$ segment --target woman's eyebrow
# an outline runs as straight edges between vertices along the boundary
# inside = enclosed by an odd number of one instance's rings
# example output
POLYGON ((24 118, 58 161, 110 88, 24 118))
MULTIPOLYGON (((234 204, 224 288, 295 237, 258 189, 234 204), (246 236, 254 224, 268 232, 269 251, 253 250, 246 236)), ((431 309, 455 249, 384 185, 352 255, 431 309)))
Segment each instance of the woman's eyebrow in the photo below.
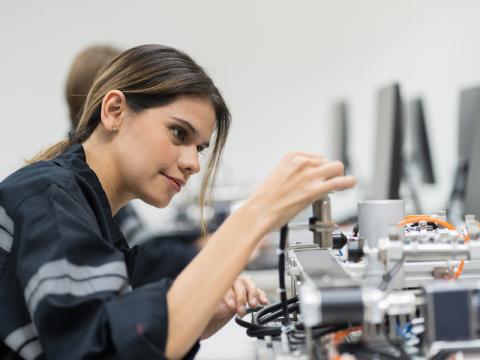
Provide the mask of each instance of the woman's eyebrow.
POLYGON ((197 132, 195 128, 187 121, 183 119, 173 116, 171 117, 184 125, 188 128, 189 128, 191 132, 195 135, 197 134, 197 132))
MULTIPOLYGON (((172 117, 173 119, 179 122, 185 126, 191 131, 194 136, 198 134, 198 132, 189 121, 173 116, 172 117)), ((206 142, 201 145, 205 148, 207 148, 210 146, 209 142, 206 142)))

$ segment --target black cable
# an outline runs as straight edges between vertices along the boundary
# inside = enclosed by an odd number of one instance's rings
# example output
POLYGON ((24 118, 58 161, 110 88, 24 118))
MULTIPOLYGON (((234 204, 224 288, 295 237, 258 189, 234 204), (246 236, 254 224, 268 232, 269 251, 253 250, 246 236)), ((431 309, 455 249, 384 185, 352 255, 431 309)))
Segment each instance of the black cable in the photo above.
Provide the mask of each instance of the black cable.
MULTIPOLYGON (((257 311, 256 312, 253 321, 258 324, 258 319, 269 313, 275 312, 280 309, 281 311, 282 307, 282 302, 278 302, 271 305, 266 306, 257 311)), ((299 297, 295 296, 287 300, 287 306, 291 304, 296 303, 298 302, 298 298, 299 297)))
MULTIPOLYGON (((290 324, 289 311, 289 304, 296 303, 298 302, 298 298, 293 298, 287 301, 285 281, 285 255, 287 242, 288 226, 284 225, 281 229, 280 234, 280 239, 278 261, 279 287, 280 299, 281 299, 280 303, 260 309, 253 317, 252 323, 248 323, 238 316, 234 319, 239 325, 247 328, 247 335, 249 336, 262 338, 265 336, 279 336, 282 331, 281 327, 266 326, 260 325, 264 322, 269 322, 275 319, 279 320, 277 310, 281 307, 282 321, 282 325, 285 327, 290 324), (261 318, 266 315, 266 320, 261 318)), ((298 304, 292 308, 298 309, 298 304)))
MULTIPOLYGON (((266 336, 276 337, 281 335, 282 330, 282 326, 271 326, 263 325, 276 320, 284 322, 283 315, 282 303, 279 302, 272 305, 264 307, 258 307, 254 309, 250 308, 247 309, 246 314, 253 314, 252 322, 245 321, 238 315, 234 318, 237 324, 247 329, 246 334, 251 337, 263 338, 266 336)), ((289 312, 298 310, 298 297, 294 297, 287 300, 287 309, 289 312)), ((294 319, 288 319, 289 321, 294 319)))
MULTIPOLYGON (((252 337, 263 338, 266 336, 279 337, 291 323, 290 312, 299 310, 298 296, 287 299, 285 281, 286 249, 287 245, 288 225, 281 227, 278 261, 279 286, 280 302, 259 309, 248 309, 247 314, 253 314, 251 323, 244 320, 238 315, 234 318, 237 324, 247 329, 247 335, 252 337), (274 321, 281 321, 283 326, 268 326, 264 325, 274 321)), ((296 343, 305 338, 302 324, 297 324, 291 329, 289 329, 287 338, 290 344, 292 341, 296 343)), ((339 328, 330 326, 316 327, 312 328, 312 335, 314 338, 323 336, 331 332, 339 330, 339 328)))
MULTIPOLYGON (((278 302, 278 303, 265 307, 256 312, 253 319, 252 323, 259 325, 267 323, 282 315, 284 316, 284 311, 282 302, 278 302)), ((287 313, 291 311, 298 311, 299 307, 298 302, 298 297, 296 296, 287 300, 287 313)))
MULTIPOLYGON (((252 322, 248 322, 238 315, 235 317, 235 321, 238 325, 247 329, 246 334, 251 337, 263 338, 266 336, 271 336, 273 337, 281 335, 281 327, 268 326, 258 325, 252 322)), ((246 311, 246 315, 251 314, 257 311, 259 309, 248 308, 246 311)))
POLYGON ((287 297, 286 293, 285 278, 285 255, 287 243, 288 228, 288 224, 281 227, 280 233, 280 238, 279 251, 278 262, 279 286, 280 298, 282 306, 284 322, 283 323, 284 326, 288 326, 290 322, 289 321, 287 297))
MULTIPOLYGON (((268 326, 266 324, 276 321, 283 321, 283 311, 281 301, 270 306, 254 308, 248 308, 245 315, 252 314, 252 322, 248 322, 238 315, 235 317, 235 321, 238 325, 247 329, 246 334, 251 337, 262 338, 266 336, 277 337, 281 335, 282 330, 282 326, 268 326)), ((350 325, 346 323, 341 325, 331 326, 322 326, 312 327, 312 338, 318 338, 333 332, 348 328, 350 325)), ((289 339, 293 341, 296 345, 300 340, 304 342, 305 336, 305 326, 301 323, 297 323, 289 333, 289 339)), ((295 296, 287 300, 289 314, 290 312, 297 311, 299 306, 298 301, 298 297, 295 296)))
MULTIPOLYGON (((268 306, 259 306, 255 308, 247 308, 245 315, 254 314, 254 318, 252 322, 248 322, 244 320, 239 316, 237 314, 236 320, 237 324, 243 327, 248 328, 253 328, 257 327, 262 326, 258 321, 259 319, 262 323, 265 323, 264 316, 269 316, 270 313, 278 313, 279 309, 281 310, 281 304, 282 303, 278 302, 268 306)), ((296 296, 287 300, 287 304, 290 305, 292 310, 296 310, 298 307, 298 297, 296 296)), ((281 312, 280 315, 284 313, 281 312)))
POLYGON ((255 329, 247 329, 246 334, 250 337, 255 337, 261 339, 262 339, 266 336, 277 337, 281 335, 282 331, 281 327, 261 327, 263 328, 255 329))
MULTIPOLYGON (((248 329, 261 328, 261 326, 256 324, 252 322, 248 322, 238 315, 236 316, 235 317, 235 322, 240 326, 248 329)), ((251 314, 257 311, 259 307, 258 307, 254 309, 252 308, 248 308, 246 309, 246 313, 245 315, 251 314)))

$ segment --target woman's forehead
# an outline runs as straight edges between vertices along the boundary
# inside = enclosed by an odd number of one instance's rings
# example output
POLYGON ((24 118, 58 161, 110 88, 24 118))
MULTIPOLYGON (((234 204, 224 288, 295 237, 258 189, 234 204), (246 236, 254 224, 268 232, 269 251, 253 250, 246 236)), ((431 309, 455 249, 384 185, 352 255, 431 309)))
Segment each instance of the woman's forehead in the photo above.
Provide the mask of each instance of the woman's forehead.
POLYGON ((207 97, 191 96, 181 96, 168 106, 167 110, 172 118, 180 119, 187 122, 201 135, 210 135, 215 125, 216 115, 214 107, 211 101, 207 97))

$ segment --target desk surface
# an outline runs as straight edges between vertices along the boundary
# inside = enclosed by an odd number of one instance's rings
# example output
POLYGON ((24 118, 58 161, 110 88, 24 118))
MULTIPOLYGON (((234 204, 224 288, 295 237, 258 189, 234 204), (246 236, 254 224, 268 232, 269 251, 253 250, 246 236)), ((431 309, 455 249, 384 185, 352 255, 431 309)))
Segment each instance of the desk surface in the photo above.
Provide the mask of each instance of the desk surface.
MULTIPOLYGON (((199 360, 254 360, 257 358, 256 353, 256 339, 247 336, 244 329, 237 325, 233 318, 227 325, 210 338, 201 342, 201 347, 196 359, 199 360)), ((268 270, 250 271, 244 273, 252 276, 258 287, 266 291, 270 302, 276 301, 274 298, 278 284, 278 273, 276 269, 274 270, 268 270)))
POLYGON ((211 338, 210 338, 201 342, 201 347, 196 359, 199 360, 256 360, 256 340, 247 336, 244 329, 237 325, 233 319, 211 338))

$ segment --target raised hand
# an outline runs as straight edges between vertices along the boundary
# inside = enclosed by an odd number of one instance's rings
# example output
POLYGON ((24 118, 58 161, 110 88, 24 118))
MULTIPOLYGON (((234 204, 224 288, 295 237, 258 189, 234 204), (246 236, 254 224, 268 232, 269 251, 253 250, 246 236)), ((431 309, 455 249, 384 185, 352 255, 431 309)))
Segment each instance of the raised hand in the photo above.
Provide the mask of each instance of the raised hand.
POLYGON ((247 200, 248 204, 264 215, 258 221, 265 221, 269 230, 283 225, 308 205, 319 199, 329 192, 346 189, 355 185, 356 179, 352 176, 344 176, 344 165, 338 161, 331 161, 320 155, 300 152, 293 152, 285 155, 278 165, 255 193, 247 200))

